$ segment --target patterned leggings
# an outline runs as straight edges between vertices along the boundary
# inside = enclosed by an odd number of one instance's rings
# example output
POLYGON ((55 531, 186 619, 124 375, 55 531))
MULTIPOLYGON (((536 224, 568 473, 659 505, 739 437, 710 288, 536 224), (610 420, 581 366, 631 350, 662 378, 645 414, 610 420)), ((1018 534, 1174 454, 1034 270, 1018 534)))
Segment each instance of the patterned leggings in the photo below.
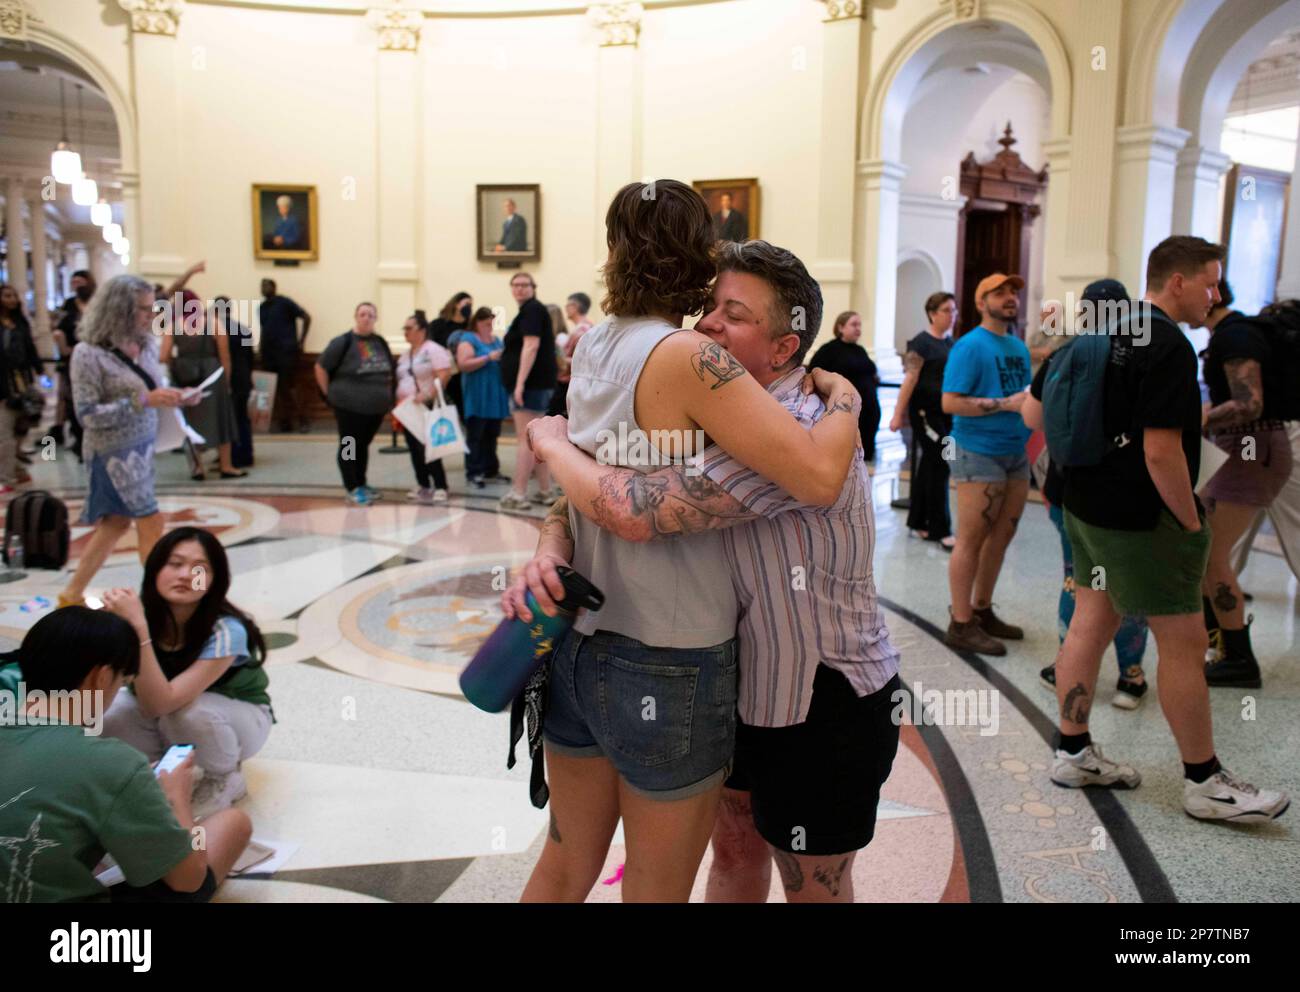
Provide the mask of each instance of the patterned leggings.
MULTIPOLYGON (((1114 639, 1118 665, 1121 676, 1132 678, 1141 668, 1148 637, 1148 626, 1145 618, 1125 616, 1114 639)), ((1058 602, 1058 637, 1063 642, 1074 612, 1075 604, 1075 589, 1072 548, 1063 523, 1063 510, 1059 505, 1049 504, 1049 517, 1056 528, 1061 539, 1064 565, 1064 579, 1058 602)))

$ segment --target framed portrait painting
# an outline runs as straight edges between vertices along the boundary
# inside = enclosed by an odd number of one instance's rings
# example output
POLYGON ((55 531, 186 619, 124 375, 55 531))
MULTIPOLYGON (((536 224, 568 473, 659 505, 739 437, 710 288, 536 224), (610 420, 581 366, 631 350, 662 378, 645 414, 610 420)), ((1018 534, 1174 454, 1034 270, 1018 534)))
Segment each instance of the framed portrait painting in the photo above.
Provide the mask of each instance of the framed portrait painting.
POLYGON ((744 179, 696 181, 691 184, 706 200, 718 241, 744 241, 758 238, 760 227, 760 202, 758 179, 744 179))
POLYGON ((252 188, 252 203, 255 258, 274 260, 319 260, 317 191, 315 186, 279 184, 254 184, 252 188))
POLYGON ((479 261, 522 262, 534 262, 540 260, 542 239, 541 228, 541 197, 539 184, 515 184, 511 185, 477 185, 476 190, 477 237, 477 256, 479 261))

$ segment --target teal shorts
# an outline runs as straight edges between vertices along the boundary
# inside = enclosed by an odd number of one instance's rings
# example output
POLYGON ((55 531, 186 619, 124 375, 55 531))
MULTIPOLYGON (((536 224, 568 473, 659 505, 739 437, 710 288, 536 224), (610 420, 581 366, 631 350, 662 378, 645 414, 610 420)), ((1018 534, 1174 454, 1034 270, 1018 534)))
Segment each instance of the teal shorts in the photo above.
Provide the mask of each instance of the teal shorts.
POLYGON ((1142 617, 1201 613, 1201 585, 1208 561, 1211 537, 1208 521, 1201 515, 1202 529, 1195 533, 1185 530, 1171 512, 1162 507, 1156 527, 1148 531, 1117 530, 1089 525, 1065 509, 1064 524, 1073 549, 1075 586, 1085 585, 1106 591, 1116 612, 1123 616, 1142 617))

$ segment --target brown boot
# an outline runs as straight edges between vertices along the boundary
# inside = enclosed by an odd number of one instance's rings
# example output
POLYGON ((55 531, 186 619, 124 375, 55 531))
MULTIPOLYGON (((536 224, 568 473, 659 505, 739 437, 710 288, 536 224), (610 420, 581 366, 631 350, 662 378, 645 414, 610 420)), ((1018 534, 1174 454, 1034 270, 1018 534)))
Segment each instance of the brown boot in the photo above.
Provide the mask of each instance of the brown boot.
POLYGON ((996 616, 991 607, 983 609, 973 609, 973 616, 979 623, 984 632, 994 637, 1005 640, 1023 640, 1024 632, 1022 628, 1006 623, 996 616))
POLYGON ((1006 648, 1002 643, 984 631, 977 616, 973 616, 971 620, 963 623, 952 618, 944 640, 949 647, 988 655, 1001 656, 1006 654, 1006 648))

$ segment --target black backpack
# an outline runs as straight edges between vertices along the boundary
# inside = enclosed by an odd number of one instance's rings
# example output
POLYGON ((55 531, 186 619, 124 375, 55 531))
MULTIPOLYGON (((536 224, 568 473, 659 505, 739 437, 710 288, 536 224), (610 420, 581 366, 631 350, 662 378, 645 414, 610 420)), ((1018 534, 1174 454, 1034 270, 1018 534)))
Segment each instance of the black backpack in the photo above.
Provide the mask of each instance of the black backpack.
POLYGON ((46 491, 37 490, 21 494, 10 502, 6 512, 3 558, 8 565, 10 538, 16 534, 22 541, 24 566, 32 568, 60 569, 68 562, 70 534, 67 507, 63 502, 46 491))
POLYGON ((1283 398, 1278 407, 1281 420, 1300 421, 1300 300, 1283 300, 1266 306, 1252 322, 1263 332, 1271 347, 1274 361, 1278 364, 1278 380, 1281 384, 1283 398))

